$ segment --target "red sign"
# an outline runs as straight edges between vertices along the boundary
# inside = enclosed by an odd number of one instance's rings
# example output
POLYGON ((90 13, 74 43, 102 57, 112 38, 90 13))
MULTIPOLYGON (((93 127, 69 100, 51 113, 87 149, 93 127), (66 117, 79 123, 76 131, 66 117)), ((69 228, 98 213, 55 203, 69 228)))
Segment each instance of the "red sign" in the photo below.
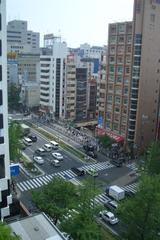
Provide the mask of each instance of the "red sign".
POLYGON ((113 139, 117 142, 121 142, 124 141, 124 137, 121 136, 114 133, 113 131, 104 129, 105 128, 98 128, 97 126, 97 134, 98 136, 102 136, 106 135, 113 139))

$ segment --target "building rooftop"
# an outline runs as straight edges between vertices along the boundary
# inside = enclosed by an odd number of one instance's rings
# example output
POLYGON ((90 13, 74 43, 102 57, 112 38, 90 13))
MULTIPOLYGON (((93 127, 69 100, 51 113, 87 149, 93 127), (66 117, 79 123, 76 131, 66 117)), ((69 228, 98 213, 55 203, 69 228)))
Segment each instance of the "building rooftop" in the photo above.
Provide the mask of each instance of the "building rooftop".
POLYGON ((21 236, 22 240, 65 240, 61 233, 58 229, 48 218, 45 214, 41 213, 33 216, 28 217, 18 221, 10 223, 9 225, 14 233, 17 235, 21 236))

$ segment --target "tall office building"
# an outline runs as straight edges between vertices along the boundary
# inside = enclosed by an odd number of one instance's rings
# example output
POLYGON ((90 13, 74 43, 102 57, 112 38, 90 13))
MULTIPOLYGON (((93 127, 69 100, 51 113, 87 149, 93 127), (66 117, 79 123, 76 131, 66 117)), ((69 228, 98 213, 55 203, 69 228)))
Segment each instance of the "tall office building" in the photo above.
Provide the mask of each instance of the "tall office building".
POLYGON ((119 135, 123 137, 126 144, 133 146, 137 146, 141 148, 148 146, 151 142, 155 140, 157 136, 157 128, 159 125, 159 119, 160 79, 160 27, 160 0, 135 0, 134 3, 133 22, 115 23, 109 25, 108 51, 107 66, 107 90, 106 94, 107 98, 106 103, 106 118, 104 124, 105 130, 110 132, 110 133, 119 135))
POLYGON ((0 219, 2 219, 10 214, 9 208, 9 204, 13 203, 12 202, 12 197, 10 193, 9 184, 10 177, 9 156, 8 134, 8 121, 7 100, 7 58, 6 60, 7 55, 7 51, 6 30, 6 2, 5 0, 1 0, 0 3, 0 219))
POLYGON ((142 1, 135 0, 134 4, 133 27, 133 38, 132 67, 131 89, 130 106, 129 116, 128 137, 128 142, 135 143, 142 148, 146 146, 154 140, 156 139, 157 130, 158 122, 159 108, 160 96, 160 26, 160 0, 140 0, 142 1))
POLYGON ((14 20, 9 22, 8 21, 7 30, 7 48, 8 52, 12 52, 11 51, 19 53, 28 53, 26 52, 33 53, 39 53, 39 33, 31 31, 27 29, 27 21, 18 20, 14 20))
POLYGON ((50 35, 49 36, 49 40, 48 39, 47 41, 47 36, 45 36, 46 43, 48 44, 46 48, 42 49, 42 53, 40 57, 40 103, 41 111, 45 113, 43 114, 47 114, 53 119, 58 118, 63 119, 65 114, 64 113, 64 99, 65 77, 65 61, 67 54, 67 47, 65 42, 62 42, 60 37, 56 37, 52 35, 52 39, 50 35), (50 40, 54 40, 50 42, 49 44, 49 41, 50 40))
POLYGON ((113 131, 112 134, 119 135, 126 137, 128 128, 127 124, 128 120, 129 109, 130 87, 131 66, 132 62, 132 22, 123 22, 119 23, 109 24, 108 50, 107 61, 107 85, 103 79, 103 81, 100 86, 101 90, 101 97, 104 98, 106 97, 106 114, 98 117, 103 117, 104 126, 109 134, 113 131), (103 92, 106 85, 106 94, 103 92))
POLYGON ((67 54, 66 65, 66 72, 65 77, 66 75, 65 82, 65 95, 64 93, 65 101, 64 100, 65 107, 65 119, 71 121, 75 120, 76 116, 76 70, 75 55, 73 54, 69 54, 68 56, 67 54))

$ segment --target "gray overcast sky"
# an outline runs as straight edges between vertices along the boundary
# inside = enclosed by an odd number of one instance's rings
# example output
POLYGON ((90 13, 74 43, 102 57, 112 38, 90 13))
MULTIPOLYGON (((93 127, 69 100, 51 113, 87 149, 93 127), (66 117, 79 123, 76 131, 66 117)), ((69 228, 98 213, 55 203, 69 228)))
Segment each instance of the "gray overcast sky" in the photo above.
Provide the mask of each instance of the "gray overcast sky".
POLYGON ((77 47, 81 44, 86 42, 92 45, 102 45, 107 44, 108 23, 120 21, 128 21, 132 20, 133 6, 133 0, 7 0, 7 20, 10 21, 14 19, 24 20, 28 20, 28 26, 29 30, 37 31, 41 33, 41 41, 42 43, 42 38, 45 33, 52 33, 57 34, 61 32, 62 39, 65 40, 70 47, 77 47))

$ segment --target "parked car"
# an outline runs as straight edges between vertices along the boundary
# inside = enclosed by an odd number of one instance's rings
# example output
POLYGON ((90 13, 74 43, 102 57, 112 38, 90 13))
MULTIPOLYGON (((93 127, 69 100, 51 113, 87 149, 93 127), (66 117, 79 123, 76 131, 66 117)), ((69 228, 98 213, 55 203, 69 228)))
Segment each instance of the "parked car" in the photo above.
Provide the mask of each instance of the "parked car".
POLYGON ((28 137, 29 138, 33 141, 31 142, 37 142, 37 137, 34 135, 29 134, 28 137))
POLYGON ((44 144, 44 149, 48 152, 50 152, 52 150, 52 146, 49 144, 44 144))
POLYGON ((37 163, 40 164, 44 164, 44 159, 40 156, 33 156, 33 160, 37 163))
POLYGON ((51 160, 51 164, 53 164, 53 166, 58 167, 62 166, 60 165, 60 161, 56 159, 52 159, 54 160, 51 160))
POLYGON ((105 207, 111 209, 109 210, 114 210, 115 211, 118 207, 118 203, 117 202, 113 200, 112 202, 112 200, 110 201, 111 200, 104 202, 104 205, 105 207))
POLYGON ((118 167, 122 167, 123 163, 121 160, 117 159, 113 159, 111 162, 114 166, 118 167))
POLYGON ((53 154, 52 152, 52 156, 58 160, 63 160, 63 157, 61 153, 54 152, 53 154))
POLYGON ((72 172, 74 172, 77 176, 81 176, 85 175, 85 171, 83 170, 81 170, 75 167, 73 167, 71 168, 72 172))
POLYGON ((85 153, 87 154, 87 155, 93 158, 96 158, 97 156, 97 154, 96 153, 92 151, 89 151, 85 153))
POLYGON ((46 151, 42 148, 39 148, 35 150, 35 152, 36 154, 41 156, 45 155, 46 151))
POLYGON ((27 146, 31 146, 32 144, 32 140, 30 138, 26 137, 23 138, 23 143, 27 146))
POLYGON ((87 169, 86 172, 90 175, 94 177, 98 176, 98 173, 96 169, 90 168, 91 169, 87 169))
POLYGON ((111 212, 109 212, 105 210, 103 212, 102 210, 99 214, 102 219, 106 222, 108 222, 113 225, 118 223, 119 221, 119 219, 115 217, 115 215, 111 212))

